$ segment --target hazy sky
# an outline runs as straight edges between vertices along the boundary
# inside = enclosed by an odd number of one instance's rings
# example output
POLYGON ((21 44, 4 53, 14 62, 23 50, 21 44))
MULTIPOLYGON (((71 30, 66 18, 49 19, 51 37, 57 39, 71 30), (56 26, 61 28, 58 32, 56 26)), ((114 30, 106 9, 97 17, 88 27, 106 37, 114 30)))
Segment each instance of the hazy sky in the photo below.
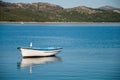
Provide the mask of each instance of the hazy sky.
POLYGON ((34 2, 46 2, 59 5, 65 8, 68 8, 80 6, 85 6, 89 7, 96 8, 107 5, 110 5, 111 6, 120 8, 120 0, 3 0, 1 1, 12 2, 16 3, 19 2, 31 3, 34 2))

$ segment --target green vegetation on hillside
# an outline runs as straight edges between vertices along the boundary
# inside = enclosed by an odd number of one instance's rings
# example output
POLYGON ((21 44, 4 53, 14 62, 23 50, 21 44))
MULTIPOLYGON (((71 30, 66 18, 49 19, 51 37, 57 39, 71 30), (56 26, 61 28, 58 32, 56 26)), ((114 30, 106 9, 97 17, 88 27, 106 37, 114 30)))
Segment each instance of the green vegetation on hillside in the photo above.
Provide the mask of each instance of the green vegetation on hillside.
POLYGON ((13 22, 14 20, 14 22, 18 21, 29 22, 120 22, 120 13, 115 12, 111 10, 103 10, 87 8, 84 9, 79 7, 80 8, 70 9, 69 8, 69 12, 67 9, 62 9, 61 7, 53 5, 46 4, 40 6, 40 7, 37 5, 43 4, 41 3, 37 4, 37 3, 33 5, 34 4, 19 4, 19 5, 14 3, 14 4, 4 2, 0 2, 0 21, 9 21, 13 22), (46 6, 44 7, 46 9, 42 9, 41 10, 41 6, 46 6), (90 11, 93 11, 94 9, 94 13, 90 13, 90 11), (49 6, 49 8, 47 8, 46 5, 50 5, 49 6), (29 7, 23 7, 25 6, 31 6, 29 7), (35 7, 36 6, 38 7, 35 7))

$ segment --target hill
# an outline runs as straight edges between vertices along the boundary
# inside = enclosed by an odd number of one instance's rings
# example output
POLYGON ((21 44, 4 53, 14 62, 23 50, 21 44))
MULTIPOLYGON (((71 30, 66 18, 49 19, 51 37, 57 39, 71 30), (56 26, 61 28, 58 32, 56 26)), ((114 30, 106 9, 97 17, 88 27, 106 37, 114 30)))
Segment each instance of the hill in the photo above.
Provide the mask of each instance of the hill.
POLYGON ((105 10, 120 10, 119 8, 116 8, 111 6, 105 5, 107 6, 103 6, 98 9, 105 10))
POLYGON ((112 10, 105 9, 101 8, 95 9, 84 6, 80 6, 72 8, 68 8, 66 9, 58 5, 47 3, 41 3, 43 2, 35 3, 11 3, 0 1, 0 21, 13 21, 11 22, 15 21, 36 22, 120 22, 120 10, 116 8, 112 8, 112 10))

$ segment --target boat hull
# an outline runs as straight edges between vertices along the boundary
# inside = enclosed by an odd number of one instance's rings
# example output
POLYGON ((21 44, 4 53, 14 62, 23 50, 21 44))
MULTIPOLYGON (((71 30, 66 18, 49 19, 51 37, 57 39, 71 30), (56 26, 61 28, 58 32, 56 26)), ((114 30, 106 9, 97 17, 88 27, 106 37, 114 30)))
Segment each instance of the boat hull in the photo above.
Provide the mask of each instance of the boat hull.
POLYGON ((25 48, 17 48, 20 50, 23 57, 40 57, 53 56, 57 53, 61 51, 61 48, 56 49, 52 49, 46 50, 39 49, 25 48))

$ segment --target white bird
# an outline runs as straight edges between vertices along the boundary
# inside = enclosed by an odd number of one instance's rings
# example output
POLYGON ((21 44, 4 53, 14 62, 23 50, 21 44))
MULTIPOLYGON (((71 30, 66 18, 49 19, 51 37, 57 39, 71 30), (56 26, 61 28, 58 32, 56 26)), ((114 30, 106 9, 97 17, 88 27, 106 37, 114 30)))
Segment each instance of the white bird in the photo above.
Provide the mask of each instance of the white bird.
POLYGON ((30 48, 32 48, 32 42, 30 42, 30 48))

